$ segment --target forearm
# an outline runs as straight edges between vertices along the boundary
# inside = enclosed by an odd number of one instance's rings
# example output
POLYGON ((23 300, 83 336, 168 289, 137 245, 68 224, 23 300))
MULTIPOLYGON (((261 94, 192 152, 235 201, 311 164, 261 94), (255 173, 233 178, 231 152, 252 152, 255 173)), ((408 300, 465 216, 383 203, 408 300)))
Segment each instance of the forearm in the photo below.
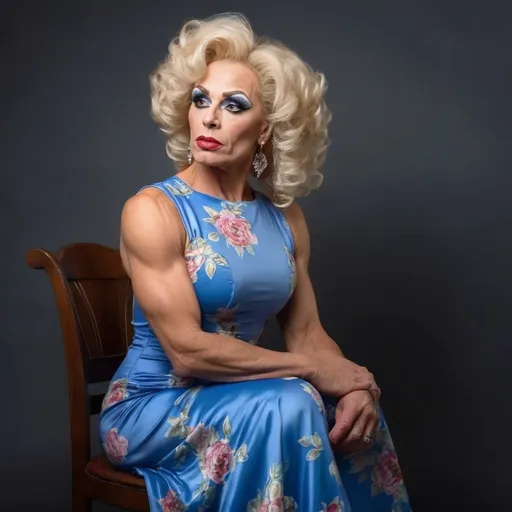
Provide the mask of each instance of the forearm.
POLYGON ((309 329, 305 329, 303 332, 294 334, 290 333, 285 337, 287 349, 291 353, 309 355, 319 351, 326 352, 331 352, 333 355, 338 356, 345 357, 342 351, 335 341, 328 335, 322 327, 317 327, 309 329))
POLYGON ((234 382, 267 378, 295 377, 308 379, 313 370, 309 368, 308 358, 303 354, 297 353, 279 352, 259 347, 226 335, 207 333, 203 331, 198 331, 188 336, 185 342, 171 349, 171 344, 163 343, 168 346, 167 352, 173 364, 174 370, 178 375, 194 377, 219 382, 234 382))

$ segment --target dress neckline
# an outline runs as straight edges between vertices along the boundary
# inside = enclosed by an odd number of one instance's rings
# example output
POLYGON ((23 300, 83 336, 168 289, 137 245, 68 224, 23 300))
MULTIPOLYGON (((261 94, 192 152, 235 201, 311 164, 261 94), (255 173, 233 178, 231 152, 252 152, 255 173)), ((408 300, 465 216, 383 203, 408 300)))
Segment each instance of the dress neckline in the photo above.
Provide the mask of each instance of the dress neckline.
POLYGON ((199 191, 193 188, 182 180, 181 178, 174 174, 173 178, 179 182, 183 186, 189 189, 194 193, 211 199, 217 201, 232 204, 250 204, 257 203, 260 197, 260 192, 252 188, 251 189, 255 197, 251 200, 232 201, 199 191))

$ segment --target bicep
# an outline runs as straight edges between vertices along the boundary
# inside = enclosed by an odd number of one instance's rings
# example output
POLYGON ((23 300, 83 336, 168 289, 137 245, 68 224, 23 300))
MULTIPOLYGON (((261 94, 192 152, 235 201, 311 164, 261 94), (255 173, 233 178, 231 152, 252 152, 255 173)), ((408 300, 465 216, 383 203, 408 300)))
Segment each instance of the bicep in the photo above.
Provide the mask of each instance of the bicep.
POLYGON ((123 262, 131 280, 134 295, 164 349, 171 359, 179 356, 180 346, 186 342, 186 338, 192 331, 200 329, 200 311, 196 296, 186 267, 181 240, 184 235, 182 226, 177 213, 170 210, 168 205, 152 204, 151 198, 140 198, 136 196, 129 201, 123 211, 121 226, 121 243, 123 262))

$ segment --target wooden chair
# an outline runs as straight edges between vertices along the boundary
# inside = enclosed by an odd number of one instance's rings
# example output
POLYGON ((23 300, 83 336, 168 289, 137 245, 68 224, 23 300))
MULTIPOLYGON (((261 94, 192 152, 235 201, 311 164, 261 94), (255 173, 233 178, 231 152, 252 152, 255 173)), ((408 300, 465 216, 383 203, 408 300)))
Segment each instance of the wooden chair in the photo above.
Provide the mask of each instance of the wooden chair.
POLYGON ((149 507, 144 480, 134 475, 116 470, 103 454, 90 458, 90 416, 100 412, 103 395, 92 394, 89 389, 91 384, 103 382, 110 380, 125 354, 132 337, 131 314, 132 298, 130 281, 123 268, 119 251, 97 244, 79 243, 66 246, 55 255, 43 249, 30 249, 27 254, 27 263, 32 268, 45 270, 51 281, 58 309, 67 369, 71 440, 72 488, 72 512, 90 512, 94 501, 136 511, 148 511, 149 507))

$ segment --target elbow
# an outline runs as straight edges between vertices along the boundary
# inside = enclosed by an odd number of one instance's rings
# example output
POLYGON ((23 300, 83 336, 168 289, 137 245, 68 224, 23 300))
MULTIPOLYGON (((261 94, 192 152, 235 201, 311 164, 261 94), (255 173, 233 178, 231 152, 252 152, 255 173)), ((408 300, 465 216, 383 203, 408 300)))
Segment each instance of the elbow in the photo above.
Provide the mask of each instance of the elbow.
POLYGON ((181 378, 185 378, 194 377, 194 370, 193 366, 189 363, 183 360, 183 358, 177 359, 179 358, 171 358, 171 362, 173 369, 173 373, 177 376, 181 378))
POLYGON ((168 355, 168 356, 173 368, 173 373, 177 376, 182 378, 193 377, 195 376, 196 365, 194 363, 194 358, 189 357, 187 354, 182 354, 174 350, 173 353, 168 355))
POLYGON ((166 343, 166 351, 173 368, 173 372, 176 376, 184 378, 191 377, 197 377, 201 367, 201 362, 204 352, 196 342, 194 338, 190 334, 182 340, 178 339, 174 339, 172 343, 166 343))
POLYGON ((173 373, 177 376, 182 378, 197 377, 202 365, 200 364, 201 358, 201 354, 187 350, 177 350, 175 349, 169 352, 169 358, 173 368, 173 373))

